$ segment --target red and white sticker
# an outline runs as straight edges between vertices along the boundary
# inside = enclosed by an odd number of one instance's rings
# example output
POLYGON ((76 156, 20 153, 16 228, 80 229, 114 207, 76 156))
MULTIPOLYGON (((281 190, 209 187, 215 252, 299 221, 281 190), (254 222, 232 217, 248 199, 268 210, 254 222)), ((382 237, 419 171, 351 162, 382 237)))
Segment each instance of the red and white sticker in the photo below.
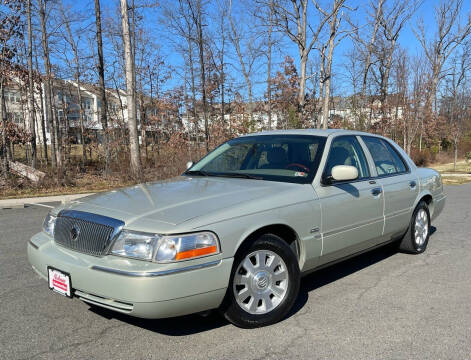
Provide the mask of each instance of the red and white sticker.
POLYGON ((58 293, 65 296, 71 297, 71 285, 70 276, 56 269, 48 268, 49 288, 58 293))

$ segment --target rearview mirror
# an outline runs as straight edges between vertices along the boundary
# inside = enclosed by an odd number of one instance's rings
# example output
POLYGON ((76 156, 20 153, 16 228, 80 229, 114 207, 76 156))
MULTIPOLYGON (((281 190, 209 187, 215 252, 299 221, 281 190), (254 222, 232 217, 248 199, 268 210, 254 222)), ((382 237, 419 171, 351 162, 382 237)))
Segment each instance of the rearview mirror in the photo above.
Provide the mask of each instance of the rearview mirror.
POLYGON ((186 167, 187 170, 193 166, 193 162, 192 161, 188 161, 190 162, 187 162, 186 167))
POLYGON ((358 178, 358 170, 356 167, 347 165, 337 165, 332 168, 332 179, 336 181, 341 181, 354 180, 358 178))

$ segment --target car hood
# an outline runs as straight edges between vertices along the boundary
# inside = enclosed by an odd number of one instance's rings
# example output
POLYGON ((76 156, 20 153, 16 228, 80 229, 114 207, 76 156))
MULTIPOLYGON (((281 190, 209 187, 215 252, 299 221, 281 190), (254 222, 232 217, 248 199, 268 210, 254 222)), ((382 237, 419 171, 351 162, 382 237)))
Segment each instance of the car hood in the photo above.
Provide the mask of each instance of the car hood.
POLYGON ((141 184, 130 187, 97 194, 83 198, 70 204, 64 208, 95 213, 124 220, 127 226, 136 222, 142 223, 142 220, 160 223, 161 225, 174 226, 198 217, 214 213, 231 206, 265 197, 292 189, 300 184, 285 183, 259 180, 228 178, 204 177, 194 177, 182 176, 164 181, 141 184))

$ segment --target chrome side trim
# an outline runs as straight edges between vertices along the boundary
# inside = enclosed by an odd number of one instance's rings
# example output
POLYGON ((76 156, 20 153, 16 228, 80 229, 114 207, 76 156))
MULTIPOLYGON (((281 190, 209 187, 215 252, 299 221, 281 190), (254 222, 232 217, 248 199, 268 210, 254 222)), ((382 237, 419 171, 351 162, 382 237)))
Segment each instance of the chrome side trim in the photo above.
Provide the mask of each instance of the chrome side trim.
POLYGON ((353 224, 354 225, 349 225, 339 228, 323 233, 323 236, 326 237, 340 233, 347 231, 352 230, 363 227, 364 226, 372 225, 378 222, 383 222, 384 224, 384 216, 382 216, 371 220, 369 220, 353 224))
POLYGON ((174 269, 159 271, 149 272, 127 271, 109 268, 95 265, 91 267, 91 269, 99 271, 111 273, 124 276, 135 277, 156 277, 168 275, 195 270, 212 267, 219 265, 223 260, 217 260, 211 262, 189 266, 182 268, 174 269))

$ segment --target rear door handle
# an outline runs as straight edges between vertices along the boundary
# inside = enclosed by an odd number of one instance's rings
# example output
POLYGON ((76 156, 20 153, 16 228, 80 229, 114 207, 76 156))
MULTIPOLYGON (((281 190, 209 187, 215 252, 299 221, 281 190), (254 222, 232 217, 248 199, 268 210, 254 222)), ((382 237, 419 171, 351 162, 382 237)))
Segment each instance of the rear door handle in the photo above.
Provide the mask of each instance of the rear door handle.
POLYGON ((410 181, 409 183, 409 187, 412 189, 416 187, 417 184, 416 181, 410 181))
POLYGON ((382 192, 382 188, 378 187, 377 188, 373 188, 371 191, 371 192, 373 196, 377 196, 381 194, 382 192))

